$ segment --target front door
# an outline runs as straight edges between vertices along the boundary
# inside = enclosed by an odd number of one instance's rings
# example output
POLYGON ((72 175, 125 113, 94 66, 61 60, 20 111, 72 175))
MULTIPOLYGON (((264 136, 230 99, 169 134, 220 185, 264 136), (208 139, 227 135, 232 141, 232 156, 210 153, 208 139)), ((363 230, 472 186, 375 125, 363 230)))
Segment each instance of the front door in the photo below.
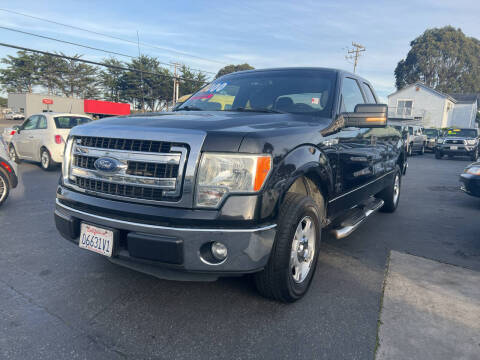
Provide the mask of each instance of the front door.
MULTIPOLYGON (((377 176, 379 168, 381 167, 382 159, 376 145, 377 137, 373 129, 369 128, 348 127, 343 129, 338 133, 339 171, 337 175, 338 184, 337 191, 338 206, 344 209, 359 203, 367 198, 371 195, 368 184, 373 183, 377 176)), ((360 88, 359 82, 353 78, 347 77, 342 80, 340 112, 354 112, 356 105, 366 103, 366 100, 360 88)))
POLYGON ((26 120, 22 125, 19 132, 15 136, 15 146, 17 153, 20 158, 27 159, 32 159, 33 155, 33 142, 38 120, 38 115, 33 115, 26 120))

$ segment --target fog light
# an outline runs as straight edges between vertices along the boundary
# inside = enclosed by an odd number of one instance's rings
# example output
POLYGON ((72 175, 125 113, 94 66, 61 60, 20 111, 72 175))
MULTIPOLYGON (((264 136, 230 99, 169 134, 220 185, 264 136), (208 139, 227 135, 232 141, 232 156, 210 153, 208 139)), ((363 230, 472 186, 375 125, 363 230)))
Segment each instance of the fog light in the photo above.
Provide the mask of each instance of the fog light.
POLYGON ((213 242, 211 246, 211 250, 212 254, 217 260, 222 261, 227 257, 227 249, 225 245, 221 243, 217 242, 213 242))

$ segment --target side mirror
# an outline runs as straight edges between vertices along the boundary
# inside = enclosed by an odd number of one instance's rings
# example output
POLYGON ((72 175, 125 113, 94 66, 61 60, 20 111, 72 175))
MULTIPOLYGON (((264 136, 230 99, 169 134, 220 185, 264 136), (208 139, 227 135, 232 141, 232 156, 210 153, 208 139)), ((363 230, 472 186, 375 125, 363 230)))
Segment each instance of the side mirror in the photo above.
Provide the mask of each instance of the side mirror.
POLYGON ((388 109, 387 105, 383 104, 357 104, 353 113, 343 113, 345 125, 345 127, 373 128, 386 127, 387 123, 387 119, 388 109))

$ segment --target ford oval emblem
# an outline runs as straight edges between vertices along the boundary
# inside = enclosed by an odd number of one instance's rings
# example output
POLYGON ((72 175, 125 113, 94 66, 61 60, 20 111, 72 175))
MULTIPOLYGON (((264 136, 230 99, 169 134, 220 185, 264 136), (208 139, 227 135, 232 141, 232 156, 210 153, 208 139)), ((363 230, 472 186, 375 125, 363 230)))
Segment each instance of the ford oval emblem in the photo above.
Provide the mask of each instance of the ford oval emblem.
POLYGON ((94 162, 94 166, 97 170, 105 172, 114 172, 118 170, 120 166, 118 165, 120 165, 119 161, 113 158, 107 157, 102 157, 98 159, 94 162))

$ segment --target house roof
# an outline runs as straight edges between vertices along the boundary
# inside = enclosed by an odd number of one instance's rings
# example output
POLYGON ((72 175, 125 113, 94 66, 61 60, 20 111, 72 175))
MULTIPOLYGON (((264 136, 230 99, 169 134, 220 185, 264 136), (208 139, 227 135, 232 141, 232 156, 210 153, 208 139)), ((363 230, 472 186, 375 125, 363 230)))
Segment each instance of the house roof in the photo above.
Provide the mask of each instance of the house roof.
POLYGON ((449 94, 460 103, 474 103, 476 100, 480 105, 480 93, 468 93, 466 94, 456 93, 449 94))
POLYGON ((434 89, 428 86, 421 82, 415 82, 403 88, 398 90, 392 94, 388 95, 388 97, 392 96, 408 88, 413 87, 421 87, 437 95, 447 99, 453 102, 453 103, 457 103, 457 100, 453 97, 449 95, 434 89))

